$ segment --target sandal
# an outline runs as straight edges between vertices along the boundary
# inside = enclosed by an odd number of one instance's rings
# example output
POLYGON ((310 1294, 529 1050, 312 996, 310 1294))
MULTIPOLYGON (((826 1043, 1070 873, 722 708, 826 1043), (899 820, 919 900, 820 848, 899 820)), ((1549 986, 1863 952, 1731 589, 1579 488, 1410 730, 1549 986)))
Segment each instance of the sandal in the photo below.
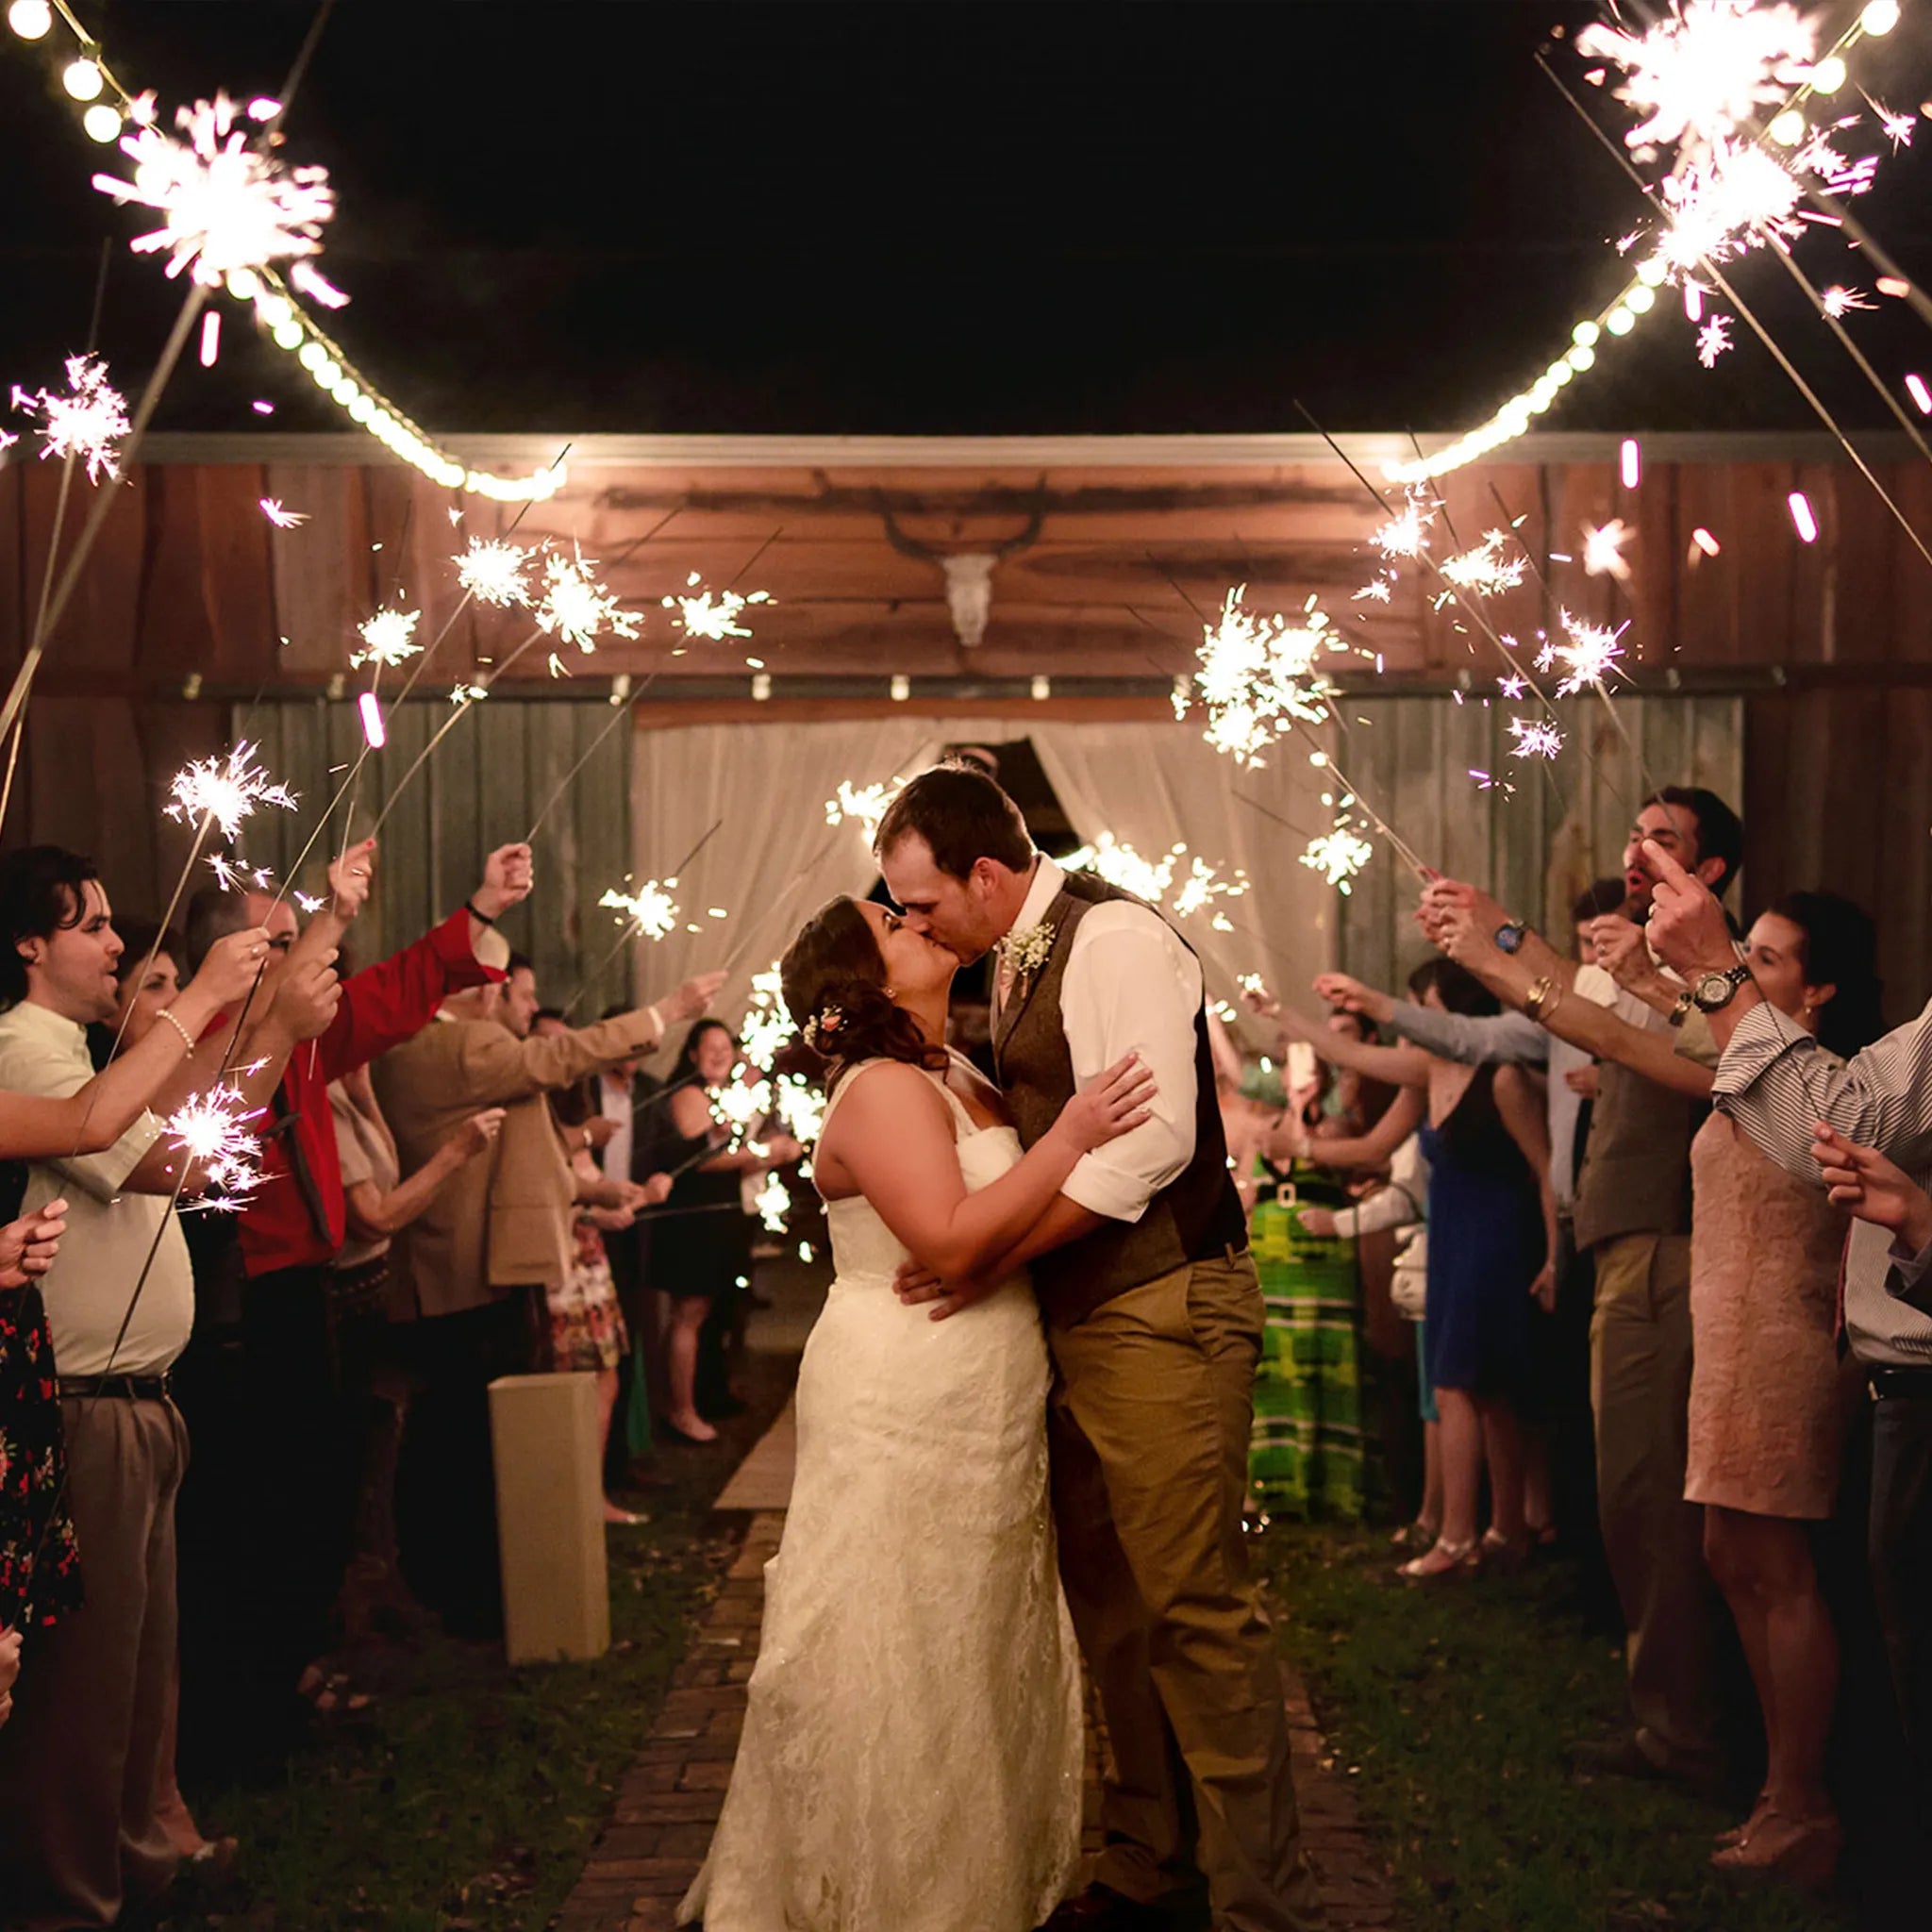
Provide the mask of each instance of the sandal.
POLYGON ((1397 1529, 1391 1538, 1391 1546, 1424 1552, 1432 1547, 1440 1534, 1440 1525, 1429 1522, 1424 1518, 1419 1517, 1414 1521, 1397 1529))
POLYGON ((1769 1806, 1770 1793, 1767 1788, 1757 1794, 1752 1810, 1741 1823, 1715 1835, 1713 1841, 1720 1849, 1740 1844, 1751 1833, 1769 1806))
POLYGON ((1710 1864, 1719 1871, 1744 1876, 1774 1876, 1807 1892, 1822 1892, 1831 1885, 1843 1843, 1840 1820, 1829 1811, 1807 1819, 1791 1819, 1773 1807, 1765 1807, 1756 1824, 1740 1841, 1713 1853, 1710 1864))
POLYGON ((1455 1544, 1440 1538, 1428 1552, 1398 1567, 1397 1574, 1408 1582, 1430 1583, 1463 1575, 1477 1546, 1474 1540, 1455 1544))

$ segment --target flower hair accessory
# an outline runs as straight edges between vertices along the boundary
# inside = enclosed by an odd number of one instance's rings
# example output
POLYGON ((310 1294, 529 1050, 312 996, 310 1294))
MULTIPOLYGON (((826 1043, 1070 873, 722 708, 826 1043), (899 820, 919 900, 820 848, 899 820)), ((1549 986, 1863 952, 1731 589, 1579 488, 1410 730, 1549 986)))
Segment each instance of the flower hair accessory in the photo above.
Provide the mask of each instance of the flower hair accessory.
POLYGON ((1009 931, 999 943, 1002 961, 1017 979, 1024 978, 1043 966, 1052 953, 1056 936, 1055 927, 1051 923, 1043 922, 1033 925, 1009 931))
POLYGON ((823 1010, 811 1016, 806 1023, 802 1030, 804 1038, 812 1048, 823 1055, 827 1055, 827 1042, 834 1039, 842 1025, 844 1017, 841 1008, 836 1005, 827 1005, 823 1010))

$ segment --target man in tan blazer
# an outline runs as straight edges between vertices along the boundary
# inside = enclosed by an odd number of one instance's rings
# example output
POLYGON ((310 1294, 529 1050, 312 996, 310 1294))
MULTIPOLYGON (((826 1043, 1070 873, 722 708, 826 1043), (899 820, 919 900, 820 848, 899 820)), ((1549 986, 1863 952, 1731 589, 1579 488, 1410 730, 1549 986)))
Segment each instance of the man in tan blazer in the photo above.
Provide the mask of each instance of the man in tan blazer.
MULTIPOLYGON (((495 1635, 501 1613, 487 1389, 496 1376, 530 1371, 544 1288, 560 1283, 570 1263, 569 1218, 577 1185, 546 1097, 603 1065, 655 1052, 673 1024, 701 1015, 724 974, 700 974, 656 1003, 577 1030, 541 1039, 525 1037, 535 1008, 534 979, 525 962, 506 984, 476 988, 445 1001, 433 1024, 372 1066, 373 1079, 407 1174, 423 1163, 457 1124, 484 1106, 506 1108, 493 1154, 460 1170, 420 1218, 399 1233, 391 1250, 392 1316, 409 1326, 405 1351, 422 1386, 410 1404, 397 1477, 397 1531, 402 1566, 410 1588, 458 1634, 495 1635)), ((499 940, 491 966, 510 963, 499 940)), ((625 1181, 607 1185, 641 1196, 625 1181)))

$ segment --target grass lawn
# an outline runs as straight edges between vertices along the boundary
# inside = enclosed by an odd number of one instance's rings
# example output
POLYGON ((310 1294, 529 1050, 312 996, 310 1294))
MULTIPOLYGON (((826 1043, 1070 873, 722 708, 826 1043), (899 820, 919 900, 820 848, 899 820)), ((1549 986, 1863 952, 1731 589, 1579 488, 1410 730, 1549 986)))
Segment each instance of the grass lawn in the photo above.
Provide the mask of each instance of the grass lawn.
POLYGON ((158 1924, 169 1932, 225 1926, 279 1932, 333 1932, 333 1927, 432 1932, 450 1927, 512 1932, 542 1927, 572 1889, 611 1806, 614 1787, 643 1743, 654 1713, 737 1538, 708 1517, 713 1497, 789 1394, 793 1360, 753 1357, 755 1402, 708 1449, 664 1448, 658 1461, 673 1486, 628 1497, 651 1524, 609 1532, 613 1650, 595 1663, 508 1670, 498 1648, 430 1637, 349 1659, 346 1667, 375 1694, 368 1709, 325 1722, 273 1783, 187 1794, 205 1833, 235 1835, 242 1849, 233 1872, 218 1879, 184 1874, 158 1924))
POLYGON ((1412 1932, 1575 1932, 1670 1927, 1685 1932, 1839 1932, 1854 1924, 1850 1913, 1772 1886, 1735 1886, 1707 1868, 1712 1836, 1738 1815, 1671 1791, 1617 1778, 1574 1783, 1563 1767, 1566 1745, 1612 1731, 1624 1714, 1622 1657, 1609 1640, 1585 1630, 1572 1606, 1572 1578, 1563 1565, 1539 1567, 1522 1576, 1422 1589, 1398 1582, 1386 1533, 1276 1524, 1258 1545, 1280 1606, 1282 1642, 1306 1679, 1326 1738, 1356 1789, 1364 1824, 1393 1865, 1399 1924, 1412 1932))

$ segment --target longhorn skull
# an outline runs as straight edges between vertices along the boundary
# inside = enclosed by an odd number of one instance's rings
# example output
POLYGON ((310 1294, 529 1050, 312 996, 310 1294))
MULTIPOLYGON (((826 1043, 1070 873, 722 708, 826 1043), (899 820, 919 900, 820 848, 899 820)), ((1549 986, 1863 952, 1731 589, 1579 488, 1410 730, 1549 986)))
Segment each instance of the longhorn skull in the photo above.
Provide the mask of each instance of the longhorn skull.
POLYGON ((943 575, 948 607, 958 641, 966 649, 976 648, 983 641, 991 615, 993 571, 1002 559, 1036 541, 1043 523, 1044 508, 1037 501, 1024 529, 989 551, 943 552, 907 535, 898 525, 883 491, 876 499, 889 541, 902 554, 939 565, 943 575))

